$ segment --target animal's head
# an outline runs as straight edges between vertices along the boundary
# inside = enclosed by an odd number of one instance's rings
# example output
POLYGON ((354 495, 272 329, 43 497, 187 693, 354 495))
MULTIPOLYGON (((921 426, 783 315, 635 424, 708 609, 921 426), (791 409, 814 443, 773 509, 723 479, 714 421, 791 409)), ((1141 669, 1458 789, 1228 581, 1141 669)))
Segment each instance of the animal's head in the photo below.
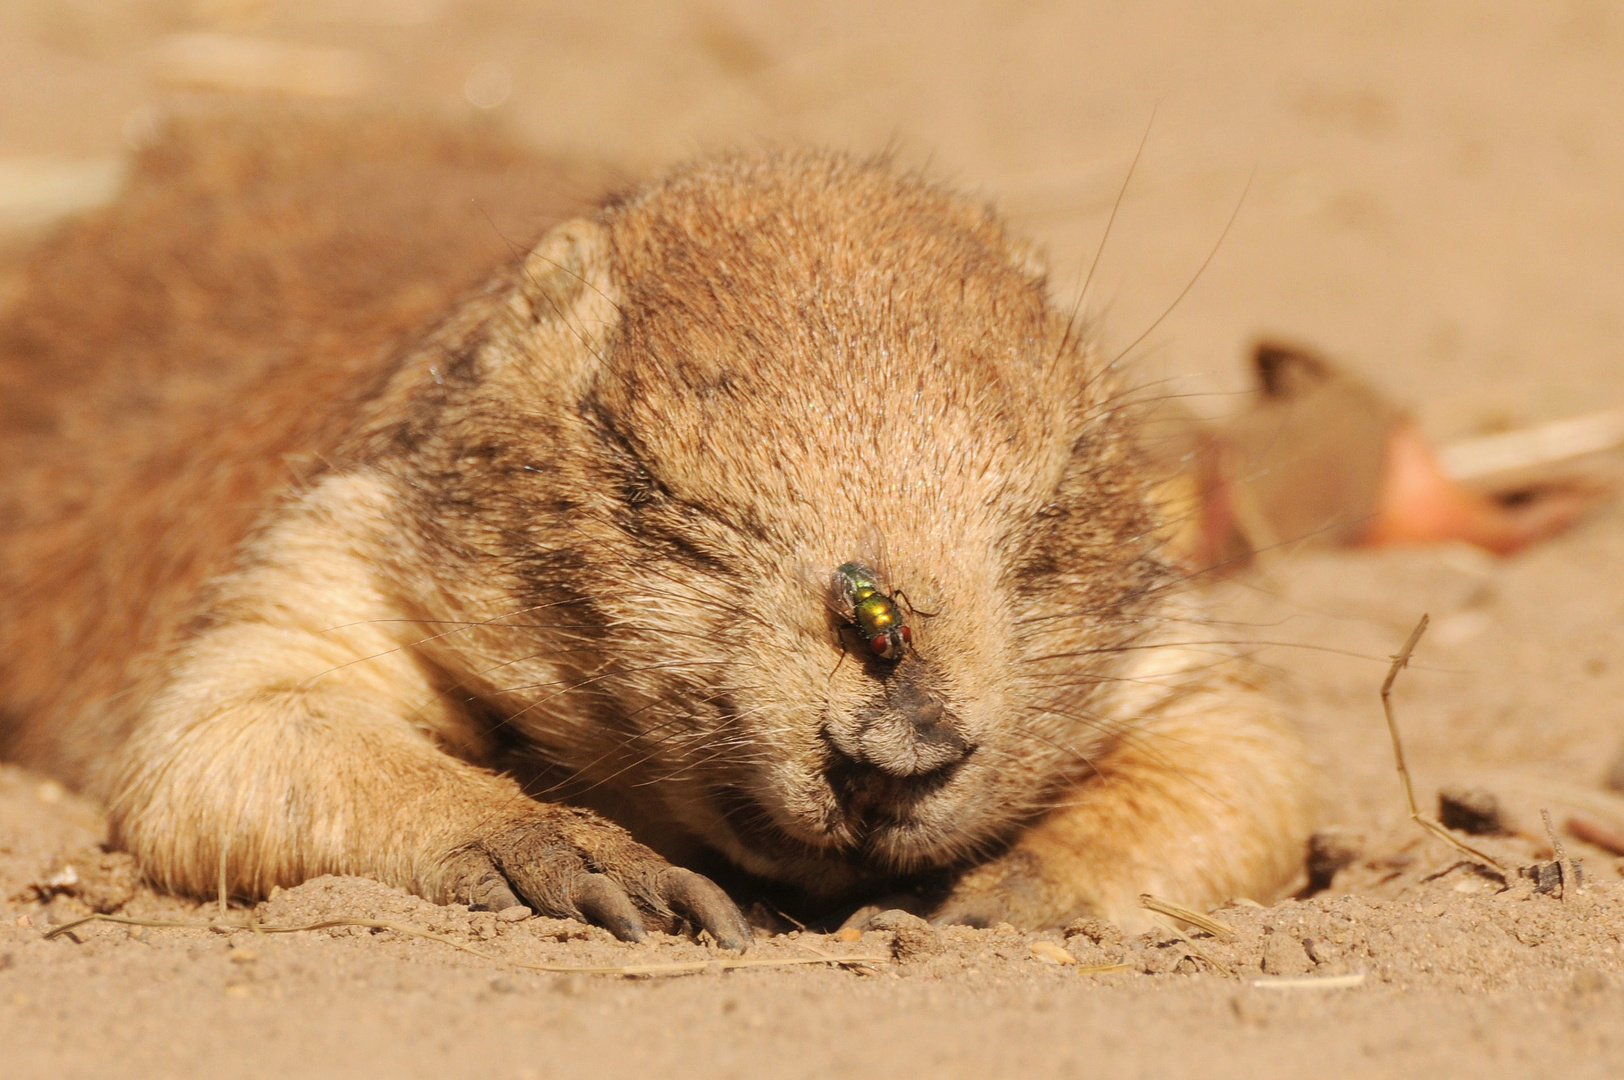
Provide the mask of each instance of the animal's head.
POLYGON ((1103 736, 1100 701, 1164 578, 1117 390, 1064 314, 1050 307, 1041 273, 985 207, 882 163, 833 154, 790 153, 720 158, 685 168, 551 234, 524 263, 496 332, 466 345, 477 373, 437 422, 468 467, 438 481, 494 559, 535 630, 522 663, 487 678, 511 721, 586 780, 636 791, 749 869, 815 886, 838 887, 848 873, 897 873, 953 863, 988 849, 1081 773, 1103 736), (858 566, 909 633, 900 648, 878 649, 851 598, 846 563, 858 566))

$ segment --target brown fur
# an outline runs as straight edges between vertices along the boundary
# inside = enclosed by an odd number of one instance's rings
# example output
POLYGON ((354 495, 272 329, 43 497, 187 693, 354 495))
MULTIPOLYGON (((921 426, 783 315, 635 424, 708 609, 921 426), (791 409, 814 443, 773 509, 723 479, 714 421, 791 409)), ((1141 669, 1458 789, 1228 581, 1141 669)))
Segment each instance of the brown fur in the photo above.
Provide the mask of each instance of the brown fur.
POLYGON ((714 849, 746 871, 824 899, 923 871, 966 870, 942 917, 1045 925, 1086 913, 1133 921, 1140 889, 1196 906, 1275 891, 1294 874, 1306 829, 1301 758, 1288 729, 1236 659, 1177 644, 1197 626, 1158 550, 1158 522, 1117 387, 1047 300, 1042 276, 986 209, 882 163, 804 152, 725 156, 688 166, 553 230, 526 256, 456 303, 490 244, 440 193, 538 168, 447 135, 430 154, 397 132, 340 155, 341 139, 288 135, 288 149, 199 152, 185 136, 152 153, 121 205, 45 250, 2 343, 12 395, 5 561, 12 604, 0 617, 0 696, 11 718, 8 754, 62 774, 110 802, 116 836, 163 886, 206 893, 222 871, 242 896, 325 872, 368 872, 436 899, 528 904, 597 920, 627 936, 680 917, 738 945, 747 932, 722 894, 576 803, 596 806, 675 859, 714 849), (853 653, 824 597, 832 566, 867 560, 911 608, 916 645, 894 666, 853 653), (300 185, 312 163, 365 180, 332 194, 300 185), (432 175, 381 183, 366 163, 404 157, 432 175))

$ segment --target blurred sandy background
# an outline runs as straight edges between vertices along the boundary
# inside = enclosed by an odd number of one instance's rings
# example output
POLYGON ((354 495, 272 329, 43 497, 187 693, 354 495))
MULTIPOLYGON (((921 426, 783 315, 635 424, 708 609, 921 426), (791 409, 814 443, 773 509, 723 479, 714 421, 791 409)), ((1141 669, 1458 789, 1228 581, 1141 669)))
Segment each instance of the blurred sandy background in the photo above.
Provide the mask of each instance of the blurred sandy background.
POLYGON ((1146 344, 1178 370, 1230 387, 1241 344, 1264 327, 1319 342, 1376 372, 1444 434, 1589 407, 1616 370, 1624 130, 1620 100, 1624 10, 1599 0, 1540 3, 1041 3, 577 3, 429 0, 12 0, 0 10, 0 156, 86 163, 116 155, 174 98, 234 86, 498 116, 542 145, 641 171, 702 149, 758 140, 808 140, 864 149, 890 147, 992 197, 1051 253, 1058 281, 1069 287, 1095 252, 1110 203, 1145 130, 1150 138, 1097 278, 1107 340, 1130 341, 1172 301, 1201 261, 1254 176, 1236 225, 1200 284, 1146 344))
MULTIPOLYGON (((122 157, 175 105, 251 92, 334 103, 384 103, 509 125, 542 147, 639 173, 711 146, 793 140, 896 152, 992 199, 1049 253, 1059 294, 1074 298, 1141 137, 1148 137, 1086 302, 1108 350, 1133 349, 1143 375, 1216 414, 1243 383, 1242 354, 1259 333, 1283 334, 1327 349, 1413 407, 1430 433, 1447 439, 1624 403, 1624 8, 1598 0, 1486 2, 816 3, 523 3, 504 0, 11 0, 0 7, 0 253, 115 189, 122 157), (1168 313, 1238 208, 1234 224, 1194 288, 1168 313)), ((1269 998, 1209 971, 1087 979, 1035 964, 1022 941, 967 937, 938 969, 893 983, 839 972, 749 973, 662 985, 518 979, 477 960, 348 937, 280 941, 246 964, 213 935, 98 929, 81 948, 40 940, 51 907, 27 887, 98 832, 95 812, 11 769, 0 778, 0 1047, 31 1076, 351 1073, 557 1075, 1077 1074, 1282 1076, 1319 1066, 1341 1075, 1475 1075, 1485 1069, 1616 1076, 1624 1011, 1624 897, 1608 854, 1581 846, 1597 883, 1586 906, 1422 880, 1448 857, 1400 850, 1382 883, 1383 840, 1373 841, 1361 895, 1284 906, 1247 925, 1287 930, 1298 909, 1347 920, 1347 959, 1318 965, 1372 974, 1356 995, 1269 998)), ((1565 538, 1506 563, 1461 550, 1301 556, 1231 588, 1229 633, 1260 643, 1299 699, 1322 768, 1329 821, 1372 838, 1407 835, 1374 692, 1390 652, 1424 608, 1438 620, 1400 694, 1420 789, 1465 777, 1523 808, 1569 802, 1615 811, 1601 785, 1624 736, 1624 514, 1613 508, 1565 538)), ((338 895, 358 911, 383 900, 341 884, 300 903, 338 895)))

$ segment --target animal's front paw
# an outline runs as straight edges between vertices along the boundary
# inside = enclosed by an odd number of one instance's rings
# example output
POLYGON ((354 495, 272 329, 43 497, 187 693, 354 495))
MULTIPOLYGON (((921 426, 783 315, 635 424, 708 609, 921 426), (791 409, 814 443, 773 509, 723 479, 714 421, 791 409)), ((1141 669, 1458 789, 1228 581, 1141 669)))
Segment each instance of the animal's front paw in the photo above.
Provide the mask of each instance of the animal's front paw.
POLYGON ((639 941, 648 926, 669 931, 682 923, 709 932, 724 949, 746 949, 753 935, 742 913, 722 889, 703 876, 670 864, 619 827, 586 810, 537 805, 520 815, 491 823, 448 860, 448 891, 455 900, 497 910, 523 903, 548 916, 574 918, 605 927, 622 940, 639 941))
POLYGON ((1064 924, 1078 917, 1098 915, 1095 905, 1075 888, 1076 882, 1060 882, 1037 854, 1017 848, 997 859, 967 871, 931 918, 937 924, 985 927, 1006 923, 1025 929, 1043 929, 1064 924))

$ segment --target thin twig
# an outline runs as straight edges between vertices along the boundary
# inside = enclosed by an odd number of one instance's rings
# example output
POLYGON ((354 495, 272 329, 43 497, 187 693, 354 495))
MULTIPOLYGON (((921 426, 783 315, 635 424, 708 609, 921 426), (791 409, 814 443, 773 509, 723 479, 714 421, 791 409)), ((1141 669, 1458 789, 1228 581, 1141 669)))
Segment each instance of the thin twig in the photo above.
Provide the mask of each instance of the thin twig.
POLYGON ((1438 452, 1439 462, 1445 474, 1456 480, 1475 479, 1502 473, 1560 464, 1583 456, 1617 449, 1624 445, 1624 409, 1612 408, 1517 430, 1464 440, 1442 446, 1438 452))
POLYGON ((798 939, 793 943, 798 947, 812 953, 816 958, 828 963, 839 965, 859 974, 870 975, 878 974, 874 970, 866 965, 866 958, 863 962, 853 963, 846 961, 815 946, 803 939, 798 939))
POLYGON ((1542 807, 1540 811, 1546 833, 1552 847, 1553 855, 1558 868, 1562 886, 1562 901, 1568 900, 1570 889, 1577 891, 1582 887, 1577 867, 1568 856, 1565 846, 1555 830, 1549 810, 1542 807))
POLYGON ((805 932, 807 928, 806 924, 797 919, 775 906, 764 902, 765 906, 774 914, 792 925, 798 930, 805 932))
POLYGON ((99 921, 132 926, 171 929, 202 929, 222 933, 245 930, 263 934, 301 933, 336 927, 351 926, 390 931, 413 937, 440 942, 460 951, 494 962, 537 972, 556 974, 593 974, 627 976, 666 976, 745 968, 830 964, 843 965, 886 963, 890 957, 874 955, 840 955, 780 958, 722 958, 669 963, 591 966, 541 964, 505 958, 467 945, 447 936, 407 924, 384 920, 343 917, 290 926, 258 923, 251 918, 242 920, 217 920, 206 922, 146 919, 97 913, 53 928, 44 935, 47 940, 65 934, 83 925, 99 921))
POLYGON ((228 847, 223 841, 222 843, 218 864, 218 914, 220 918, 226 918, 229 910, 227 882, 227 871, 228 847))
POLYGON ((1142 907, 1148 910, 1180 920, 1208 933, 1221 940, 1233 940, 1237 935, 1235 928, 1217 919, 1148 894, 1141 894, 1139 900, 1142 907))
POLYGON ((1206 963, 1214 970, 1226 976, 1234 977, 1233 970, 1210 955, 1178 927, 1170 922, 1160 924, 1184 944, 1186 956, 1206 963))
MULTIPOLYGON (((1141 894, 1139 898, 1142 907, 1155 913, 1191 924, 1222 940, 1232 940, 1236 935, 1236 931, 1225 923, 1148 894, 1141 894)), ((1170 923, 1163 923, 1164 928, 1176 936, 1186 947, 1186 955, 1204 962, 1213 969, 1227 976, 1233 976, 1233 971, 1207 953, 1177 926, 1170 923)))
POLYGON ((1415 648, 1430 622, 1429 615, 1423 614, 1401 650, 1392 657, 1392 663, 1381 687, 1380 695, 1392 743, 1395 764, 1404 788, 1410 816, 1423 830, 1472 858, 1493 867, 1505 878, 1511 871, 1498 859, 1462 841, 1435 819, 1421 811, 1415 797, 1411 777, 1406 764, 1401 739, 1391 701, 1391 691, 1398 674, 1407 667, 1415 648))

